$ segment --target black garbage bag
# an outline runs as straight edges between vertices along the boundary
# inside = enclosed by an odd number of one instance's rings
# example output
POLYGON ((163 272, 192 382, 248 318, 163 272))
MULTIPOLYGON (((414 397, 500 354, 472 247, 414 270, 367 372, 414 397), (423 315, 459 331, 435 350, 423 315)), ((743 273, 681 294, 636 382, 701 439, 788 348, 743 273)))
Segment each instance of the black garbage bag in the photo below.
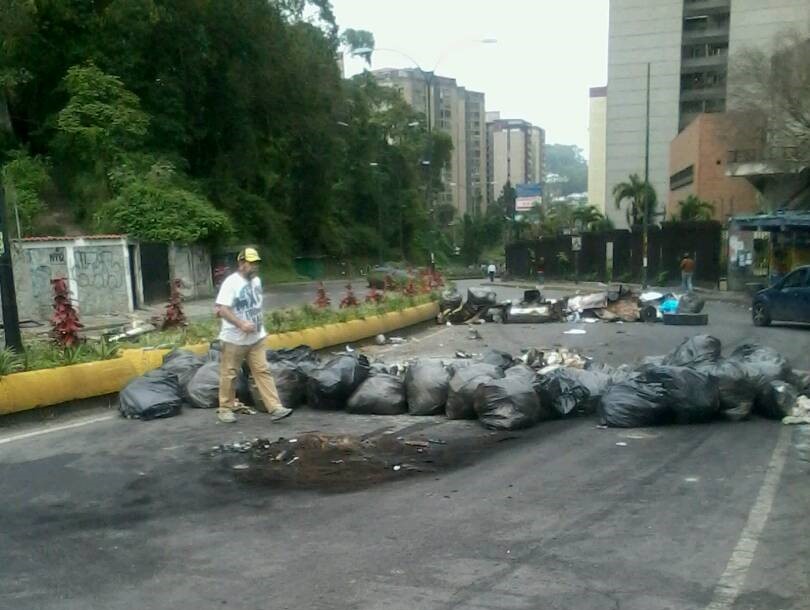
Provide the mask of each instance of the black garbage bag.
POLYGON ((490 348, 483 352, 481 355, 476 361, 495 365, 504 370, 512 366, 514 360, 510 353, 499 350, 490 348))
POLYGON ((175 349, 164 356, 162 365, 160 369, 173 374, 177 377, 178 383, 181 389, 186 387, 198 369, 205 364, 206 360, 187 350, 175 349))
POLYGON ((789 382, 795 387, 800 395, 806 395, 810 394, 810 372, 796 369, 793 369, 789 382))
POLYGON ((371 376, 383 374, 383 375, 392 374, 389 369, 384 363, 378 362, 374 362, 369 365, 369 376, 371 376))
POLYGON ((449 419, 475 419, 474 398, 474 393, 479 384, 495 379, 504 378, 504 371, 499 367, 486 363, 475 363, 458 371, 450 378, 446 410, 446 414, 449 419))
POLYGON ((455 310, 462 306, 463 297, 454 289, 447 289, 442 292, 440 298, 440 311, 455 310))
POLYGON ((795 387, 784 381, 776 380, 769 383, 758 391, 754 406, 755 412, 766 418, 780 420, 785 417, 791 415, 798 398, 798 393, 795 387))
POLYGON ((485 288, 469 287, 467 294, 467 304, 478 308, 482 308, 494 306, 497 304, 497 296, 495 292, 485 288))
POLYGON ((689 366, 696 367, 708 363, 716 362, 720 359, 722 346, 720 340, 714 337, 707 335, 698 335, 686 339, 674 350, 665 356, 661 364, 667 366, 689 366))
POLYGON ((300 406, 306 402, 307 374, 302 370, 301 366, 294 361, 286 360, 281 360, 273 362, 269 362, 268 366, 275 383, 282 405, 288 408, 294 408, 300 406))
POLYGON ((534 385, 534 389, 540 398, 542 404, 552 408, 557 416, 584 415, 594 411, 589 390, 572 371, 575 370, 565 367, 560 367, 542 375, 537 375, 534 385))
POLYGON ((681 296, 678 302, 677 313, 681 313, 696 314, 701 312, 705 305, 705 300, 696 295, 695 293, 690 292, 681 296))
POLYGON ((307 402, 311 408, 326 410, 338 410, 344 408, 346 402, 351 395, 368 376, 370 366, 366 357, 362 355, 347 354, 336 357, 311 372, 307 384, 307 402))
MULTIPOLYGON (((219 391, 220 361, 211 361, 198 368, 184 389, 183 394, 190 406, 203 409, 218 408, 219 404, 219 391)), ((254 401, 247 376, 243 367, 239 372, 236 382, 236 398, 245 405, 253 405, 254 401)))
POLYGON ((421 360, 409 367, 405 375, 405 387, 409 414, 417 416, 426 415, 437 415, 443 413, 447 400, 450 375, 441 362, 434 360, 421 360))
POLYGON ((665 361, 667 357, 666 355, 657 355, 655 356, 648 356, 644 357, 640 360, 638 369, 643 369, 649 366, 663 366, 665 361))
POLYGON ((536 371, 526 364, 520 363, 505 370, 505 377, 519 377, 533 383, 536 375, 536 371))
POLYGON ((125 417, 131 419, 149 420, 174 416, 180 413, 183 400, 177 378, 174 373, 156 369, 130 382, 119 394, 119 411, 125 417))
POLYGON ((735 349, 729 357, 730 360, 738 361, 745 367, 750 379, 757 389, 764 391, 772 381, 780 380, 787 381, 792 378, 792 369, 789 362, 774 349, 751 343, 742 345, 735 349))
POLYGON ((663 388, 660 384, 648 383, 642 383, 637 380, 621 382, 611 385, 599 403, 598 413, 601 423, 608 426, 626 428, 662 425, 671 422, 672 414, 663 388))
POLYGON ((530 381, 518 376, 514 376, 501 379, 493 379, 479 384, 474 393, 474 410, 483 426, 490 429, 503 430, 513 430, 531 427, 541 420, 542 415, 540 399, 534 390, 530 381))
POLYGON ((717 380, 719 397, 720 417, 732 421, 740 421, 750 417, 757 391, 757 387, 751 379, 744 365, 737 361, 728 359, 721 359, 720 361, 701 366, 698 370, 711 376, 717 380))
POLYGON ((266 358, 268 362, 289 361, 297 363, 307 360, 318 362, 318 357, 309 346, 301 345, 294 348, 284 348, 276 350, 270 349, 266 350, 266 358))
POLYGON ((353 414, 376 415, 397 415, 406 413, 408 409, 404 382, 401 378, 391 375, 379 374, 367 378, 355 391, 349 399, 346 406, 346 411, 353 414))
POLYGON ((708 373, 687 367, 660 366, 647 368, 643 373, 644 381, 659 384, 663 387, 667 403, 674 414, 676 423, 686 424, 707 422, 713 419, 720 409, 720 400, 718 379, 708 373))
POLYGON ((450 359, 444 361, 447 369, 451 377, 461 369, 466 368, 475 363, 476 362, 472 360, 467 358, 456 358, 450 359))

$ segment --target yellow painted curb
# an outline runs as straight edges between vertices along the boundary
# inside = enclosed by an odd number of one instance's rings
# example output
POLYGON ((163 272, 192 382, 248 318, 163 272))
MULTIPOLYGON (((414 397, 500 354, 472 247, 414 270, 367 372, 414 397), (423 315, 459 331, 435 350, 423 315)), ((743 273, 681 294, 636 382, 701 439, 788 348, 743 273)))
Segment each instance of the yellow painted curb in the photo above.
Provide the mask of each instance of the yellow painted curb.
MULTIPOLYGON (((161 365, 163 358, 169 349, 123 349, 121 357, 115 359, 12 374, 0 378, 0 415, 8 414, 118 392, 131 380, 161 365)), ((364 319, 333 324, 292 332, 269 335, 264 342, 271 349, 291 348, 306 344, 314 349, 322 349, 336 345, 355 342, 383 333, 387 333, 433 319, 438 313, 438 303, 428 303, 421 305, 364 319)), ((208 349, 208 344, 198 344, 183 347, 202 356, 208 349)))

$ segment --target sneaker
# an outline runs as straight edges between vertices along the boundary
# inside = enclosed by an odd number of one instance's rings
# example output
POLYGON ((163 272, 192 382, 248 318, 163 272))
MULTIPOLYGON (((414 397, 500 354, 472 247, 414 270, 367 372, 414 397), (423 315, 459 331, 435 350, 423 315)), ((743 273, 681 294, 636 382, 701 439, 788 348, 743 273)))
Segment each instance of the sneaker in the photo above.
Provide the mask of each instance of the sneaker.
POLYGON ((218 409, 217 414, 218 420, 223 423, 234 423, 238 420, 232 410, 228 409, 218 409))
POLYGON ((283 419, 287 417, 292 414, 292 409, 283 407, 278 407, 270 413, 272 421, 278 421, 283 419))

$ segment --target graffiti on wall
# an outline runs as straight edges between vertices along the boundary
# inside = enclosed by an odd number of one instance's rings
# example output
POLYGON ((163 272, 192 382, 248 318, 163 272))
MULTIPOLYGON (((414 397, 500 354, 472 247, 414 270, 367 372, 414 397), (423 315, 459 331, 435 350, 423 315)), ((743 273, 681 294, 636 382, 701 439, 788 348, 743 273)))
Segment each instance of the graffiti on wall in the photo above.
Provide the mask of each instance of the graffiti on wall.
POLYGON ((117 246, 85 246, 74 248, 71 278, 77 283, 77 298, 81 311, 86 314, 109 313, 127 311, 129 307, 128 282, 128 271, 123 249, 117 246))

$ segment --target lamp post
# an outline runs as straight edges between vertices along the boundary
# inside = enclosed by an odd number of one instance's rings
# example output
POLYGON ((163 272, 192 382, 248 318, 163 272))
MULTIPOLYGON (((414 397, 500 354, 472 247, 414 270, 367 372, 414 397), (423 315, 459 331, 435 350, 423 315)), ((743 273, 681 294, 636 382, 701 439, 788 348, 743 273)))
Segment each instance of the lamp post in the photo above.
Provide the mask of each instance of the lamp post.
POLYGON ((378 162, 370 162, 369 164, 375 176, 375 190, 378 196, 377 203, 377 217, 378 239, 378 262, 381 266, 383 263, 383 246, 382 223, 382 199, 379 187, 379 180, 376 169, 380 166, 378 162))

